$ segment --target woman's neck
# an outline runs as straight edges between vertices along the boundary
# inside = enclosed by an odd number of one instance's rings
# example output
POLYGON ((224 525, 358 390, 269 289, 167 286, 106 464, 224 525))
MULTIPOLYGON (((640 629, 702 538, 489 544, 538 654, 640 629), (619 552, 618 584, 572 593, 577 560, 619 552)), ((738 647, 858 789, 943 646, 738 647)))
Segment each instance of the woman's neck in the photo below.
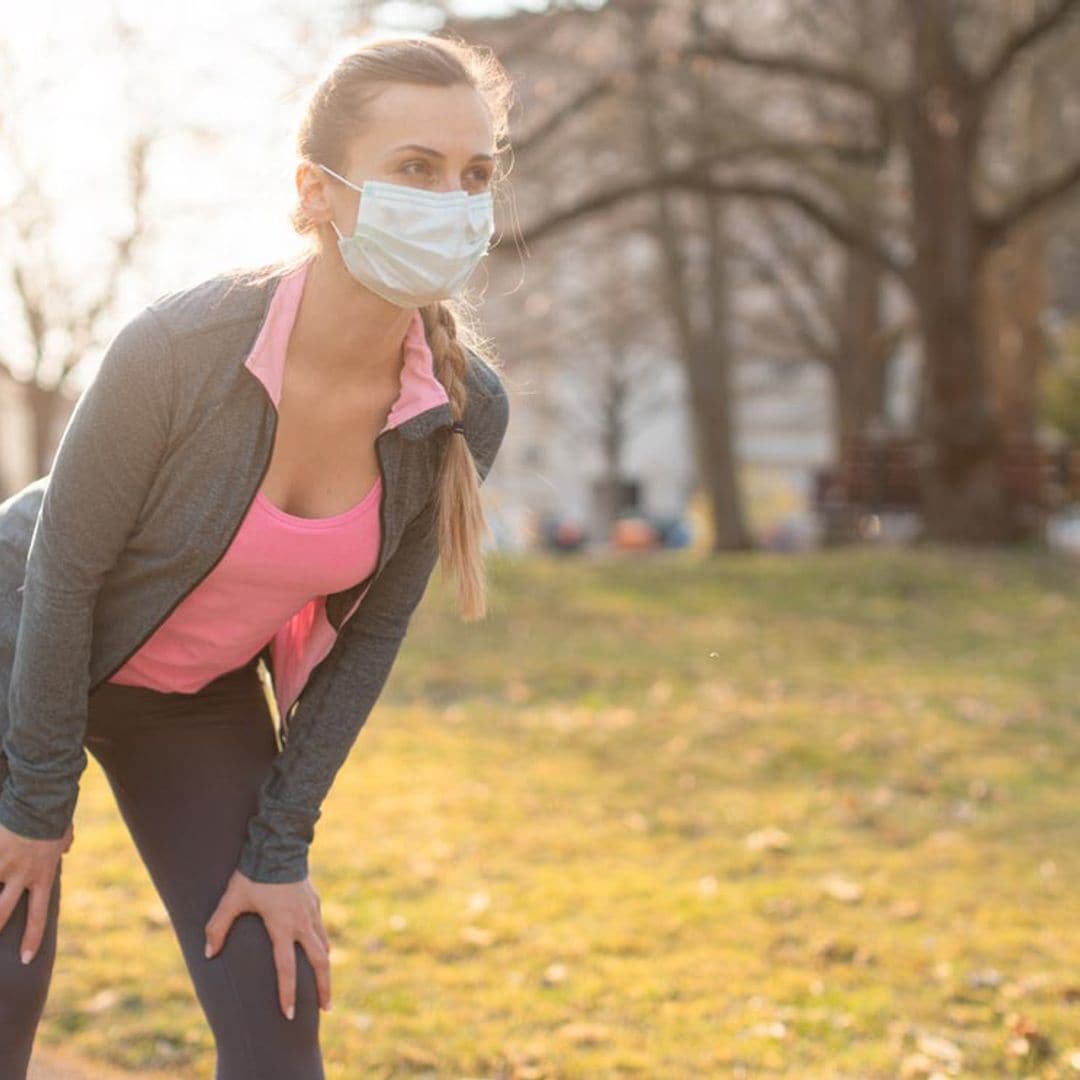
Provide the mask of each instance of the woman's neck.
POLYGON ((335 380, 346 374, 352 379, 365 379, 365 372, 377 383, 389 369, 397 371, 401 361, 403 343, 416 308, 403 309, 383 299, 356 281, 345 269, 337 252, 325 251, 312 256, 308 267, 301 300, 289 343, 290 353, 300 358, 309 375, 335 380))

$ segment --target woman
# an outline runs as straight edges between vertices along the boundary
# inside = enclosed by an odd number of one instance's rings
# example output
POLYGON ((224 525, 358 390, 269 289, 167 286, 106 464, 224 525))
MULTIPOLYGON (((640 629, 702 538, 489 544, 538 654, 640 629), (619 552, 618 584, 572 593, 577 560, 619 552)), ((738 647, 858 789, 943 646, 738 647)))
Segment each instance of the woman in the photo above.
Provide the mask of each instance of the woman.
POLYGON ((491 236, 494 175, 510 97, 505 72, 489 54, 450 38, 408 37, 377 42, 343 58, 312 94, 299 131, 295 228, 312 240, 303 258, 258 272, 225 274, 156 299, 120 330, 69 420, 50 474, 0 504, 0 880, 0 1077, 24 1077, 55 957, 61 869, 88 749, 98 759, 169 916, 217 1044, 219 1080, 307 1080, 323 1076, 318 1040, 319 1006, 330 1008, 329 945, 306 862, 321 804, 380 693, 437 560, 455 574, 464 618, 485 614, 480 484, 493 464, 508 422, 507 393, 494 361, 464 343, 449 304, 483 257, 491 236), (281 728, 280 746, 257 664, 268 671, 281 728))

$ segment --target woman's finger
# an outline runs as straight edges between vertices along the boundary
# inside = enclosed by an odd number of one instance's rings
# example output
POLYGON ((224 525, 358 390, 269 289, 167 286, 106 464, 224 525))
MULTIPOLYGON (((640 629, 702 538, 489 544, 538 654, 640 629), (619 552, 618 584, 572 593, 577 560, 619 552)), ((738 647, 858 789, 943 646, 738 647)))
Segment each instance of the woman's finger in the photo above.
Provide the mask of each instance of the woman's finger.
POLYGON ((227 887, 218 904, 204 928, 205 940, 205 955, 208 959, 214 956, 221 948, 235 919, 240 912, 239 905, 234 902, 234 895, 231 887, 227 887))
POLYGON ((320 1004, 323 1009, 327 1010, 331 1009, 331 975, 329 959, 329 949, 319 934, 316 924, 310 931, 302 937, 300 943, 304 950, 314 971, 320 1004))
POLYGON ((23 963, 29 963, 37 953, 44 935, 47 921, 49 902, 53 881, 52 877, 47 881, 39 881, 30 885, 27 923, 20 952, 23 963))
POLYGON ((314 928, 328 956, 330 951, 331 946, 328 934, 326 930, 322 915, 321 900, 318 893, 312 890, 316 909, 316 915, 313 921, 314 928))
POLYGON ((279 994, 279 1002, 283 1012, 288 1019, 293 1020, 295 1013, 295 942, 291 935, 284 935, 272 932, 273 957, 277 975, 279 994))
POLYGON ((9 877, 0 890, 0 932, 4 929, 25 888, 20 879, 9 877))
POLYGON ((314 928, 325 950, 329 954, 331 947, 329 937, 320 914, 314 922, 314 928))

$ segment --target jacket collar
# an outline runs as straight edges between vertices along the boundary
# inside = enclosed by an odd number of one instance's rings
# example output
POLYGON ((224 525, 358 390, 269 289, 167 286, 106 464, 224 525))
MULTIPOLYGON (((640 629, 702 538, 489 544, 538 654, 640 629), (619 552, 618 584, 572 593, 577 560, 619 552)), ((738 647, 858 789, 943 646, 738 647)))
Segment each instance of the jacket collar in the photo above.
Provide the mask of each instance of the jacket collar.
MULTIPOLYGON (((452 422, 452 412, 447 391, 434 372, 434 358, 425 334, 421 312, 416 310, 409 324, 403 344, 403 362, 398 395, 391 407, 382 432, 397 426, 406 438, 422 438, 436 428, 452 422)), ((311 258, 270 280, 272 292, 255 342, 243 365, 262 382, 276 409, 280 407, 287 344, 298 313, 311 258)))

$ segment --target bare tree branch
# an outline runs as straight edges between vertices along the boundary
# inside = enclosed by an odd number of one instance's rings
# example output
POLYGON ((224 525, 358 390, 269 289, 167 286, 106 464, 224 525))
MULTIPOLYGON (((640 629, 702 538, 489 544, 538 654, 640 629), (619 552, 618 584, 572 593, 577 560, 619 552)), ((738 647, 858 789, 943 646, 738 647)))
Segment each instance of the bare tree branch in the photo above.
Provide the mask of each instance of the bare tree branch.
POLYGON ((827 341, 814 324, 814 318, 789 282, 783 276, 772 259, 754 250, 748 244, 737 242, 738 256, 749 265, 757 278, 770 284, 774 295, 787 317, 787 321, 796 341, 809 356, 833 367, 837 361, 832 343, 827 341))
POLYGON ((985 89, 989 88, 1005 77, 1021 54, 1060 26, 1064 20, 1080 8, 1080 0, 1056 0, 1055 4, 1007 39, 979 78, 980 85, 985 89))
POLYGON ((698 43, 686 51, 692 54, 730 62, 764 71, 828 84, 856 92, 880 106, 888 103, 893 99, 889 89, 853 67, 810 57, 803 53, 757 52, 739 45, 727 35, 717 35, 712 38, 698 43))
POLYGON ((809 295, 814 298, 825 322, 834 330, 838 324, 840 304, 817 260, 811 257, 809 245, 796 242, 792 231, 777 217, 776 208, 767 203, 762 203, 758 208, 758 216, 774 249, 785 267, 789 269, 799 286, 809 295))
POLYGON ((566 122, 579 119, 581 111, 596 101, 605 97, 630 76, 624 72, 613 72, 605 74, 580 90, 556 108, 530 131, 513 139, 514 156, 522 156, 556 132, 566 122))
POLYGON ((128 149, 130 204, 130 226, 123 234, 115 238, 110 267, 104 276, 104 286, 85 312, 70 319, 68 328, 78 343, 64 368, 62 379, 75 367, 84 349, 97 337, 97 324, 102 315, 110 311, 114 305, 124 273, 132 265, 135 245, 146 232, 145 209, 149 179, 148 163, 155 136, 144 131, 135 135, 128 149))
POLYGON ((555 210, 524 230, 521 238, 526 245, 566 225, 641 195, 667 190, 683 190, 736 197, 782 201, 795 206, 818 223, 842 245, 862 251, 882 265, 905 285, 911 287, 909 267, 884 248, 877 238, 833 211, 805 192, 785 183, 748 179, 722 180, 714 178, 707 169, 694 165, 685 168, 659 172, 647 178, 609 187, 562 209, 555 210))
MULTIPOLYGON (((620 69, 602 74, 556 107, 529 131, 513 139, 514 157, 522 157, 553 135, 567 122, 579 121, 582 110, 613 93, 628 93, 638 79, 660 70, 669 70, 701 54, 701 45, 695 45, 680 50, 675 61, 669 51, 647 56, 632 69, 620 69)), ((882 140, 870 145, 823 140, 809 145, 805 149, 817 150, 835 157, 839 161, 855 164, 879 164, 887 152, 887 145, 882 140)), ((882 136, 889 131, 888 102, 883 98, 874 102, 881 116, 877 133, 882 136)))
POLYGON ((1080 187, 1080 160, 1076 160, 1056 176, 1028 190, 997 214, 984 216, 981 222, 982 238, 987 245, 994 246, 1003 242, 1009 232, 1035 214, 1048 209, 1080 187))

